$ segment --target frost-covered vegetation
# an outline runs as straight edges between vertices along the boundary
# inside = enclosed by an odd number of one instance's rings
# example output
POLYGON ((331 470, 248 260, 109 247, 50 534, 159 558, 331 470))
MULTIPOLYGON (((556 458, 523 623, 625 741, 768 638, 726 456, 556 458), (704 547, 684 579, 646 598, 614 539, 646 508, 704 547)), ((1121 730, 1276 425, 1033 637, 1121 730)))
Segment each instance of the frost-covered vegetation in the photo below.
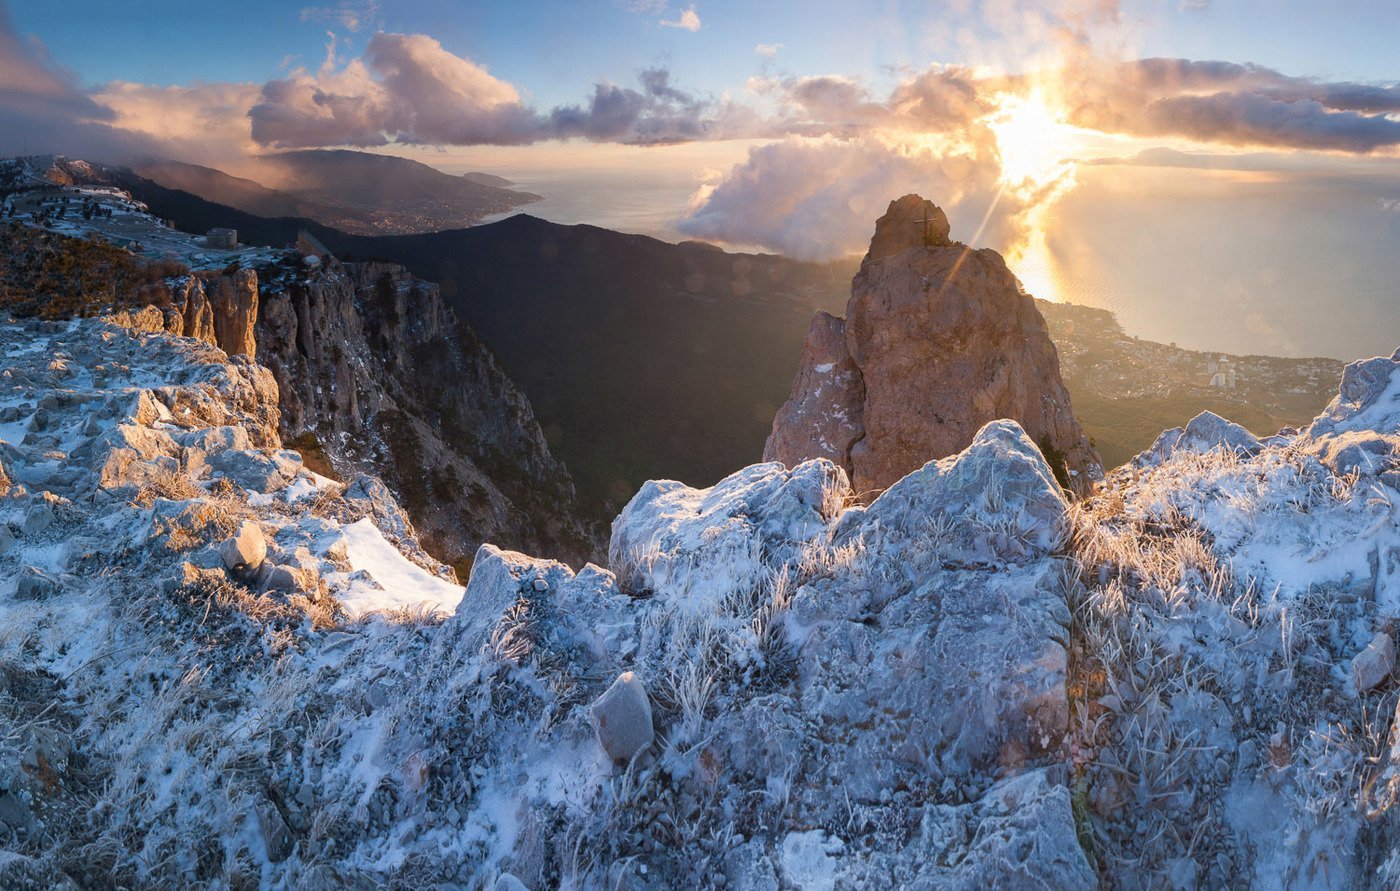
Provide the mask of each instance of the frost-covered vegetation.
POLYGON ((1070 503, 1037 448, 1013 422, 989 423, 965 452, 927 465, 861 506, 841 470, 826 461, 748 466, 707 490, 648 482, 614 522, 608 566, 571 567, 483 546, 465 587, 424 553, 389 491, 373 477, 338 482, 311 472, 277 440, 275 387, 264 369, 197 341, 84 320, 0 324, 0 578, 0 885, 124 887, 432 887, 742 887, 1390 887, 1400 880, 1392 806, 1400 769, 1390 741, 1397 697, 1390 640, 1400 602, 1400 355, 1349 366, 1337 401, 1309 428, 1262 441, 1212 415, 1170 433, 1086 500, 1070 503))

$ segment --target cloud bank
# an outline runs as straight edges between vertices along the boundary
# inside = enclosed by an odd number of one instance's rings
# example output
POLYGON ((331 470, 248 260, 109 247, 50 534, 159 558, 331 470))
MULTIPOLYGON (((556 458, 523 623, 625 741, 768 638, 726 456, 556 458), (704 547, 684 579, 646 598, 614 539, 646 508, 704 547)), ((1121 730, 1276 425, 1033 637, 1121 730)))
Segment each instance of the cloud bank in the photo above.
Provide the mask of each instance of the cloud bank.
MULTIPOLYGON (((764 246, 812 259, 860 248, 874 209, 863 205, 869 195, 888 197, 912 190, 938 197, 968 239, 981 228, 982 243, 1007 244, 1037 205, 1053 199, 1069 180, 1052 176, 1035 188, 1006 189, 996 129, 1011 96, 1050 95, 1063 122, 1100 134, 1190 143, 1209 150, 1310 151, 1352 156, 1395 154, 1400 145, 1400 85, 1298 78, 1261 66, 1221 61, 1157 58, 1122 61, 1096 54, 1089 31, 1118 16, 1114 0, 1049 3, 1028 0, 989 5, 982 16, 1005 32, 1035 33, 1055 50, 1029 72, 999 75, 986 69, 943 64, 905 72, 892 87, 876 92, 864 80, 839 73, 772 74, 781 43, 758 44, 759 73, 738 90, 717 99, 685 88, 662 66, 639 71, 633 83, 594 83, 574 102, 543 109, 529 102, 519 88, 427 35, 373 31, 359 56, 338 58, 343 43, 331 32, 325 62, 314 71, 302 67, 262 83, 210 83, 163 87, 117 82, 86 91, 35 43, 21 39, 0 5, 0 140, 10 135, 9 153, 23 149, 13 134, 23 134, 31 151, 65 151, 108 159, 148 153, 229 167, 267 150, 394 145, 510 146, 564 140, 643 145, 738 139, 766 141, 730 172, 711 176, 697 192, 681 230, 699 237, 764 246)), ((375 0, 345 0, 302 10, 302 19, 370 33, 381 17, 375 0)), ((664 0, 627 0, 626 8, 655 16, 657 23, 692 31, 702 28, 695 5, 668 8, 664 0)))
POLYGON ((540 112, 525 104, 514 86, 491 75, 485 67, 447 51, 433 37, 379 32, 372 36, 363 55, 340 68, 325 66, 315 74, 300 69, 287 77, 268 82, 248 112, 253 142, 267 148, 303 148, 335 145, 366 147, 397 143, 441 145, 519 145, 548 140, 571 139, 647 144, 697 140, 706 136, 705 103, 674 87, 666 69, 640 71, 637 88, 598 83, 585 101, 540 112))

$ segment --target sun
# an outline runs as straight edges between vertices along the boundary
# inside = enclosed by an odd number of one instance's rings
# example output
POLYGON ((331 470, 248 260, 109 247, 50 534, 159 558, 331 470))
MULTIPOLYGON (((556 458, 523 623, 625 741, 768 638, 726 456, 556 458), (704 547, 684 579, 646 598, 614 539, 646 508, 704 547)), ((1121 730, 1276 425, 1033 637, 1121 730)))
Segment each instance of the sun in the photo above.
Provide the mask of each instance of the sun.
POLYGON ((1004 185, 1014 188, 1027 186, 1037 188, 1047 185, 1065 173, 1073 128, 1065 123, 1039 91, 1024 96, 1008 95, 1002 100, 996 113, 987 123, 995 135, 1001 163, 1001 178, 1004 185))

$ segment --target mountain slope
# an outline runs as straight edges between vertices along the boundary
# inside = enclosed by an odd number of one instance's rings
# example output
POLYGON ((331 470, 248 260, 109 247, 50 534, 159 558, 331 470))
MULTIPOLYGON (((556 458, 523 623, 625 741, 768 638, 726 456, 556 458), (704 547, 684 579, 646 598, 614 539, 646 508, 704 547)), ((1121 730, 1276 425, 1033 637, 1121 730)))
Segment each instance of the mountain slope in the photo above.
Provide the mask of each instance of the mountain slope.
POLYGON ((1400 354, 1347 366, 1337 398, 1306 430, 1262 443, 1220 418, 1202 417, 1071 506, 1035 445, 1014 422, 989 423, 963 452, 910 473, 865 507, 830 461, 744 467, 708 490, 649 481, 616 519, 607 566, 570 567, 484 545, 465 588, 423 552, 390 492, 372 476, 338 484, 311 474, 279 440, 272 373, 194 339, 88 319, 0 324, 0 723, 0 886, 9 887, 436 887, 1032 887, 1066 889, 1169 887, 1393 887, 1400 878, 1400 775, 1393 631, 1400 609, 1400 354))
POLYGON ((358 152, 312 150, 265 156, 260 159, 257 176, 278 186, 272 189, 255 180, 233 176, 213 168, 155 158, 131 165, 133 173, 168 189, 184 191, 209 201, 264 217, 303 217, 348 233, 370 235, 427 232, 467 226, 488 215, 500 213, 540 199, 537 195, 508 189, 509 181, 487 175, 454 177, 412 160, 358 152))
POLYGON ((319 204, 319 212, 305 215, 348 233, 367 235, 431 232, 471 225, 484 216, 504 212, 540 199, 537 195, 508 189, 473 179, 445 174, 428 165, 398 157, 345 150, 305 150, 263 156, 259 161, 259 176, 282 190, 319 204))
MULTIPOLYGON (((703 485, 760 455, 777 408, 786 399, 813 310, 843 314, 856 261, 825 266, 723 252, 698 243, 675 245, 586 226, 563 226, 523 215, 466 230, 387 238, 352 237, 306 221, 261 219, 186 194, 138 181, 125 184, 143 201, 191 232, 232 224, 249 243, 287 245, 304 226, 342 256, 402 262, 421 278, 443 282, 444 298, 477 329, 534 404, 537 415, 588 499, 618 501, 643 478, 665 477, 703 485)), ((1084 431, 1095 441, 1109 468, 1150 445, 1158 432, 1208 409, 1236 418, 1260 436, 1304 422, 1324 406, 1341 364, 1333 360, 1238 357, 1241 384, 1235 392, 1212 388, 1205 355, 1129 337, 1102 309, 1038 301, 1059 351, 1066 385, 1084 431)))

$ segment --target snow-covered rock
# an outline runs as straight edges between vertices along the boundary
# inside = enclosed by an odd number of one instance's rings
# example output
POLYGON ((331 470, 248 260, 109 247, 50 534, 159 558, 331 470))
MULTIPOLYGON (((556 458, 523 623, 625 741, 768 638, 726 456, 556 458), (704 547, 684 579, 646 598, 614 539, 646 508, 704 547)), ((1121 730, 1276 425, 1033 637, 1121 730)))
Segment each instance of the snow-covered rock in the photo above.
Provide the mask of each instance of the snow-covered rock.
POLYGON ((838 543, 859 538, 870 551, 885 556, 893 549, 905 550, 904 559, 973 563, 1002 563, 1037 559, 1055 551, 1064 540, 1067 503, 1047 462, 1022 429, 1013 421, 993 421, 982 428, 963 452, 928 464, 896 482, 867 508, 848 511, 835 531, 838 543))
POLYGON ((231 538, 224 542, 220 549, 220 555, 226 568, 232 571, 243 573, 253 573, 261 566, 266 555, 267 547, 263 533, 258 523, 251 520, 244 520, 231 538))
POLYGON ((1353 366, 1350 392, 1310 428, 1252 442, 1221 418, 1197 418, 1151 461, 1117 470, 1094 497, 1070 504, 1036 443, 1013 421, 987 423, 963 451, 922 466, 861 507, 842 470, 826 460, 745 467, 706 490, 665 481, 646 484, 614 523, 610 567, 568 565, 482 545, 465 586, 424 551, 388 487, 372 476, 342 484, 313 474, 280 447, 276 392, 264 370, 198 340, 89 321, 0 325, 0 462, 14 483, 0 498, 0 628, 0 810, 0 866, 39 884, 124 885, 631 887, 1354 887, 1400 880, 1395 800, 1400 788, 1400 746, 1386 752, 1396 706, 1384 646, 1400 613, 1400 497, 1344 455, 1396 433, 1383 406, 1400 364, 1353 366))
POLYGON ((1218 449, 1240 456, 1250 456, 1258 453, 1262 446, 1261 441, 1246 429, 1210 411, 1204 411, 1195 417, 1183 428, 1173 428, 1163 432, 1147 450, 1137 456, 1133 463, 1138 467, 1158 465, 1178 452, 1187 452, 1199 454, 1218 449))
POLYGON ((729 476, 709 489, 696 490, 674 481, 647 481, 614 522, 608 557, 631 591, 652 591, 703 610, 716 601, 757 586, 770 567, 800 559, 804 548, 829 536, 828 524, 836 512, 852 498, 845 472, 827 460, 817 459, 790 469, 776 463, 754 465, 729 476))
POLYGON ((1388 634, 1381 632, 1376 635, 1366 647, 1351 660, 1351 673, 1353 685, 1358 692, 1366 692, 1381 684, 1393 671, 1395 664, 1395 648, 1393 639, 1388 634))
POLYGON ((651 745, 654 735, 652 711, 645 684, 631 671, 620 674, 607 691, 592 704, 591 713, 600 746, 613 761, 627 762, 651 745))

